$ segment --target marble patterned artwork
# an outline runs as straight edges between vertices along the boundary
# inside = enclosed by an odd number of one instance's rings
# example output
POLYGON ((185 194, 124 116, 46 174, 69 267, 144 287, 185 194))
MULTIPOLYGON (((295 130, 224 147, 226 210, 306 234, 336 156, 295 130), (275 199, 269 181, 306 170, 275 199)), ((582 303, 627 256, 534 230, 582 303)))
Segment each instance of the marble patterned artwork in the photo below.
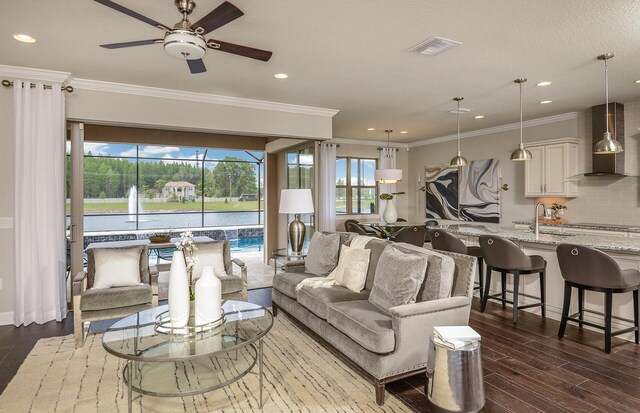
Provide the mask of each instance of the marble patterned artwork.
POLYGON ((499 223, 500 217, 500 191, 499 187, 500 177, 500 167, 498 159, 488 159, 470 161, 466 167, 460 168, 459 177, 459 220, 466 221, 499 223))
POLYGON ((426 217, 433 219, 443 219, 458 220, 458 170, 450 169, 445 165, 440 165, 426 168, 425 190, 426 196, 426 217))
POLYGON ((499 223, 500 219, 500 167, 498 159, 470 161, 467 167, 456 169, 451 169, 446 165, 439 165, 425 168, 426 217, 433 219, 445 219, 466 221, 499 223))

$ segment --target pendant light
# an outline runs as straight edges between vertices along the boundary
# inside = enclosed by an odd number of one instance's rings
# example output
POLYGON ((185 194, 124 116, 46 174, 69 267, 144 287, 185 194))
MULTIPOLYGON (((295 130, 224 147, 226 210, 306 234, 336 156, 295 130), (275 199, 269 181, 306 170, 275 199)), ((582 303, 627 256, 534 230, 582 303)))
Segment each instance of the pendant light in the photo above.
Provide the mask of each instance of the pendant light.
POLYGON ((523 115, 522 92, 522 84, 528 80, 525 78, 520 78, 513 81, 519 85, 520 93, 520 141, 518 149, 512 152, 510 160, 515 161, 528 161, 532 159, 532 153, 525 148, 523 142, 523 115))
POLYGON ((622 145, 617 140, 613 139, 609 129, 609 111, 608 76, 608 60, 615 56, 611 52, 597 57, 598 60, 603 60, 605 68, 605 104, 606 108, 605 113, 606 118, 605 119, 606 131, 602 140, 598 141, 594 147, 593 152, 595 154, 613 154, 623 152, 622 145))
MULTIPOLYGON (((402 180, 402 169, 377 169, 374 173, 374 177, 376 182, 383 184, 393 184, 398 182, 402 180)), ((389 129, 384 131, 387 133, 387 153, 385 154, 385 158, 391 158, 390 151, 390 133, 394 131, 389 129)))
POLYGON ((467 159, 461 155, 460 142, 460 102, 465 98, 461 97, 456 97, 452 99, 457 102, 457 112, 456 110, 457 116, 457 155, 452 159, 450 163, 450 167, 460 167, 467 166, 467 159))

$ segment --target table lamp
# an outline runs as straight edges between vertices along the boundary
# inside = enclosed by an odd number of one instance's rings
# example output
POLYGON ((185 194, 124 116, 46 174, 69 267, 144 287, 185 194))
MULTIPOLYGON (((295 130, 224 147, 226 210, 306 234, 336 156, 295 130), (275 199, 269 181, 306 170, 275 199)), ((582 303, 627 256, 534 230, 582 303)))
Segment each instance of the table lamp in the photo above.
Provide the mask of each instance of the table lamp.
POLYGON ((305 225, 300 219, 300 214, 305 213, 313 213, 314 209, 311 190, 309 189, 282 189, 281 193, 279 211, 280 214, 294 214, 294 219, 289 225, 289 237, 291 248, 293 254, 301 254, 305 235, 305 225))

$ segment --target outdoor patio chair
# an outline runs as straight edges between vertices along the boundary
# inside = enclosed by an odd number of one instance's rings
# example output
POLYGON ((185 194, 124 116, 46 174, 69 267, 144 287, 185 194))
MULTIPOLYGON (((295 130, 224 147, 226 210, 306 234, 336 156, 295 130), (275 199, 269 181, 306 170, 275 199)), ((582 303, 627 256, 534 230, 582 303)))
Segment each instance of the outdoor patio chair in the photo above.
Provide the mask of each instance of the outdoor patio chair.
POLYGON ((157 306, 158 302, 157 290, 158 272, 154 266, 149 267, 148 250, 146 246, 127 246, 129 247, 111 248, 121 251, 137 250, 139 256, 140 284, 131 286, 104 288, 94 288, 96 270, 95 255, 97 248, 87 249, 87 270, 79 273, 74 277, 72 289, 73 302, 74 332, 76 347, 83 346, 92 321, 106 320, 124 317, 143 310, 157 306))

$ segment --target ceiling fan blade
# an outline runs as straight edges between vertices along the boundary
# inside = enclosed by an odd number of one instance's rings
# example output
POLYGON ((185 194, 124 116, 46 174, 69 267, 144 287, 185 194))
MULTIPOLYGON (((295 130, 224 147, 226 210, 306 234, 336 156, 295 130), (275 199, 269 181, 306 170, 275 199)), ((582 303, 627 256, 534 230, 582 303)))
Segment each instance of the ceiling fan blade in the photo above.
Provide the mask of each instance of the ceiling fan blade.
POLYGON ((269 61, 272 55, 272 52, 226 42, 210 39, 207 44, 209 48, 254 59, 264 61, 269 61), (220 47, 216 47, 217 44, 220 47))
POLYGON ((234 5, 227 1, 226 1, 208 14, 193 24, 191 25, 192 29, 202 28, 204 30, 201 34, 206 34, 244 15, 244 13, 234 5))
POLYGON ((114 49, 146 45, 158 43, 162 43, 164 41, 161 39, 151 39, 149 40, 134 41, 128 42, 116 43, 100 45, 101 47, 109 49, 114 49))
POLYGON ((190 70, 192 74, 202 73, 207 71, 203 61, 202 59, 196 59, 194 60, 187 60, 188 65, 190 70))
POLYGON ((127 8, 112 1, 108 0, 93 0, 122 13, 158 28, 165 30, 170 30, 168 27, 156 21, 127 8))

